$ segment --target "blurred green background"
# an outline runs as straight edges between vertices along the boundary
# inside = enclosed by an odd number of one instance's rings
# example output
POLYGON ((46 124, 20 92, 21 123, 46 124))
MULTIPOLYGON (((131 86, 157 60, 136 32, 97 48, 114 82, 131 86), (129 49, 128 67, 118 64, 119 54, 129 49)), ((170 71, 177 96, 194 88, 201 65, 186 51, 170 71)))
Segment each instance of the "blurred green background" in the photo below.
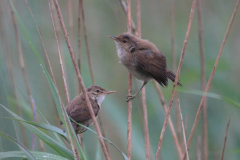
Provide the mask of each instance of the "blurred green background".
MULTIPOLYGON (((118 62, 115 45, 108 35, 115 36, 127 31, 126 22, 126 16, 118 0, 104 0, 100 1, 84 1, 85 18, 94 73, 96 84, 101 86, 107 90, 116 90, 117 92, 106 97, 102 105, 101 113, 107 138, 109 139, 125 153, 127 144, 127 105, 125 101, 127 93, 127 69, 118 62)), ((9 2, 1 0, 0 5, 0 103, 17 113, 12 100, 8 101, 8 99, 14 98, 7 65, 12 65, 14 82, 19 103, 25 120, 32 121, 33 117, 24 79, 20 66, 14 29, 11 15, 9 2), (7 64, 6 58, 7 54, 11 56, 12 64, 7 64)), ((208 98, 208 135, 209 141, 208 148, 210 160, 219 159, 221 154, 227 122, 230 117, 231 120, 224 159, 236 160, 240 158, 240 131, 239 127, 240 115, 240 109, 220 99, 208 98)), ((240 31, 240 12, 238 11, 226 43, 209 92, 227 97, 236 102, 240 103, 240 71, 240 31)), ((208 80, 218 53, 237 0, 202 0, 202 16, 205 58, 206 80, 208 80)), ((166 0, 153 0, 149 1, 141 1, 141 10, 142 38, 150 40, 166 55, 169 69, 173 70, 172 64, 171 45, 171 2, 166 0)), ((58 114, 48 85, 43 71, 18 25, 18 29, 21 43, 26 71, 31 91, 37 107, 52 125, 60 127, 58 114)), ((29 3, 44 41, 62 99, 66 106, 66 101, 59 61, 58 52, 47 1, 31 0, 29 3)), ((190 34, 180 76, 180 80, 183 85, 180 89, 187 90, 201 90, 200 56, 199 49, 198 31, 197 10, 195 10, 190 34)), ((146 87, 146 91, 151 155, 152 160, 155 156, 158 142, 165 117, 164 112, 154 85, 151 81, 146 87)), ((133 101, 132 160, 141 160, 145 159, 142 106, 141 97, 139 94, 133 101)), ((179 60, 186 32, 192 1, 188 0, 175 1, 175 28, 177 64, 179 60)), ((12 0, 33 42, 41 56, 45 61, 45 65, 48 66, 37 30, 28 8, 24 0, 12 0)), ((188 118, 187 131, 186 135, 188 139, 201 98, 201 96, 190 93, 179 92, 184 121, 188 118)), ((70 55, 64 37, 61 31, 61 47, 64 60, 71 100, 76 96, 75 73, 70 55)), ((167 126, 161 151, 162 160, 178 159, 176 148, 170 131, 167 126)), ((97 159, 99 148, 97 136, 86 130, 84 134, 84 150, 88 159, 97 159)), ((82 41, 81 46, 82 60, 82 75, 86 87, 92 85, 84 38, 82 29, 82 41)), ((2 118, 11 116, 0 107, 0 130, 16 138, 16 134, 12 120, 2 118)), ((72 7, 74 31, 74 50, 76 57, 78 53, 77 41, 78 31, 77 27, 78 9, 78 0, 72 0, 72 7)), ((202 136, 202 118, 200 118, 189 151, 190 159, 196 159, 197 136, 202 136)), ((60 6, 69 36, 70 32, 67 1, 59 0, 60 6)), ((17 146, 0 136, 0 151, 6 151, 19 150, 17 146)), ((174 83, 170 82, 168 88, 162 89, 167 104, 169 103, 174 83)), ((120 153, 110 146, 110 154, 113 159, 122 159, 120 153)), ((136 22, 136 1, 131 2, 133 20, 136 22)), ((138 80, 133 79, 133 92, 135 93, 141 84, 138 80)), ((171 116, 176 127, 176 117, 175 104, 173 104, 171 116)), ((31 150, 31 133, 26 129, 28 137, 28 146, 31 150)), ((22 137, 18 123, 16 123, 17 131, 22 144, 22 137)), ((46 151, 57 154, 51 148, 45 145, 46 151)), ((38 112, 37 116, 38 122, 45 122, 38 112)), ((37 140, 36 150, 41 151, 37 140)), ((104 159, 103 153, 99 159, 104 159)))

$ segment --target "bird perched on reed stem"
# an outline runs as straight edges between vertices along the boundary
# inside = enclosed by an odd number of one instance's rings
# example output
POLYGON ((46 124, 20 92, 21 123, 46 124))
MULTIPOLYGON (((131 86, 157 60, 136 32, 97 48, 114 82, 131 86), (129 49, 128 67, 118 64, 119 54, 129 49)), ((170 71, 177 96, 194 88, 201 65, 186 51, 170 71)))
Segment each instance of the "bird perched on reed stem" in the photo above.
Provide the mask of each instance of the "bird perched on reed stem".
MULTIPOLYGON (((118 57, 121 63, 125 66, 126 66, 129 72, 138 79, 143 81, 144 82, 140 89, 138 90, 136 94, 132 95, 128 95, 127 102, 135 98, 142 88, 146 85, 148 81, 154 79, 163 87, 168 85, 168 79, 172 80, 174 83, 176 77, 174 73, 167 68, 167 63, 165 55, 159 51, 157 47, 154 44, 147 40, 141 39, 134 35, 129 33, 123 33, 116 37, 114 36, 108 36, 114 40, 116 45, 118 57)), ((177 84, 181 86, 179 80, 177 84)))
MULTIPOLYGON (((67 104, 66 109, 68 116, 75 121, 87 127, 89 127, 93 122, 92 118, 87 105, 86 100, 82 92, 81 94, 77 96, 71 101, 67 104)), ((106 95, 109 94, 116 92, 114 91, 107 91, 101 87, 96 85, 93 85, 86 89, 86 91, 87 93, 94 112, 94 114, 97 118, 99 112, 101 108, 101 104, 105 98, 106 95)), ((70 120, 73 127, 77 135, 78 134, 79 134, 86 131, 86 129, 80 126, 71 120, 70 120)))

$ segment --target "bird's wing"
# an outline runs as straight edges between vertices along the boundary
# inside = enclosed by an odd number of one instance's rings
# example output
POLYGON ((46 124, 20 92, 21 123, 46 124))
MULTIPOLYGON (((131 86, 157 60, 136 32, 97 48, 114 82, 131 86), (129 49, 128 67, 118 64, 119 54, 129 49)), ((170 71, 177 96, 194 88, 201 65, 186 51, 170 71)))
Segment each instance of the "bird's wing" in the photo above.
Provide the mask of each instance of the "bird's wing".
MULTIPOLYGON (((88 108, 86 101, 82 93, 81 97, 82 96, 80 101, 75 103, 74 102, 72 103, 70 102, 67 107, 67 112, 69 117, 70 117, 77 122, 80 123, 88 120, 91 119, 91 115, 88 108)), ((100 108, 96 101, 92 98, 91 97, 89 98, 91 105, 92 103, 93 112, 94 110, 94 115, 97 116, 100 108)))
POLYGON ((141 49, 137 51, 139 52, 132 53, 133 55, 137 71, 140 72, 142 72, 151 76, 161 85, 163 86, 163 87, 168 85, 168 82, 166 70, 166 58, 161 52, 157 53, 152 52, 151 50, 145 49, 141 49))

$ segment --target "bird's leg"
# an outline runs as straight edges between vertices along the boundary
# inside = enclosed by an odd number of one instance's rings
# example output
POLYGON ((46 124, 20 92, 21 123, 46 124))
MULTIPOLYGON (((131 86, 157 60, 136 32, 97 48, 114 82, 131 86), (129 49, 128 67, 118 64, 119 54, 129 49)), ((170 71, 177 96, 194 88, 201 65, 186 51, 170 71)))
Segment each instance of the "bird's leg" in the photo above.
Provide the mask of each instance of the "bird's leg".
POLYGON ((78 141, 81 146, 81 139, 80 134, 76 134, 77 136, 78 141))
POLYGON ((128 95, 127 98, 126 102, 128 102, 136 97, 136 96, 142 89, 147 83, 147 81, 144 81, 143 85, 141 87, 137 92, 136 94, 132 95, 128 95))
MULTIPOLYGON (((80 134, 79 134, 76 132, 75 131, 79 144, 82 145, 81 140, 80 134)), ((77 154, 77 149, 74 150, 75 154, 76 156, 77 154)))
MULTIPOLYGON (((78 133, 77 132, 76 130, 75 132, 79 143, 81 146, 81 140, 78 133)), ((77 149, 74 149, 74 154, 77 155, 77 149)))

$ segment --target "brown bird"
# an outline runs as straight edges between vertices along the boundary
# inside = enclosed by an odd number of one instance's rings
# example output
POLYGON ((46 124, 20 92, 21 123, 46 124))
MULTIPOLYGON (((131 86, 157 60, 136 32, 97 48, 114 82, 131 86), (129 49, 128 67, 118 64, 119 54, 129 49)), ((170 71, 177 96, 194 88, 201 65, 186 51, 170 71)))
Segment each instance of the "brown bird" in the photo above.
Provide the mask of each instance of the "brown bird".
MULTIPOLYGON (((79 123, 87 127, 89 127, 93 122, 92 118, 90 113, 84 96, 83 93, 79 93, 81 94, 77 96, 71 101, 70 101, 66 107, 66 109, 68 116, 78 123, 79 123)), ((109 94, 116 92, 117 91, 107 91, 99 86, 93 85, 86 89, 86 90, 95 115, 97 117, 99 112, 101 108, 101 104, 105 98, 106 95, 109 94)), ((86 131, 86 129, 78 125, 74 122, 71 119, 71 123, 77 135, 78 134, 79 134, 86 131)))
MULTIPOLYGON (((138 79, 143 81, 144 82, 140 89, 138 90, 136 94, 132 95, 128 95, 127 102, 135 98, 142 88, 146 85, 148 81, 154 79, 163 87, 168 85, 168 78, 174 82, 175 80, 175 74, 167 68, 167 63, 165 55, 159 51, 157 47, 154 44, 147 40, 141 39, 129 33, 123 33, 116 37, 112 36, 108 36, 111 38, 115 40, 115 42, 117 50, 118 57, 121 63, 126 66, 129 72, 138 79)), ((177 84, 181 86, 180 82, 177 84)))

